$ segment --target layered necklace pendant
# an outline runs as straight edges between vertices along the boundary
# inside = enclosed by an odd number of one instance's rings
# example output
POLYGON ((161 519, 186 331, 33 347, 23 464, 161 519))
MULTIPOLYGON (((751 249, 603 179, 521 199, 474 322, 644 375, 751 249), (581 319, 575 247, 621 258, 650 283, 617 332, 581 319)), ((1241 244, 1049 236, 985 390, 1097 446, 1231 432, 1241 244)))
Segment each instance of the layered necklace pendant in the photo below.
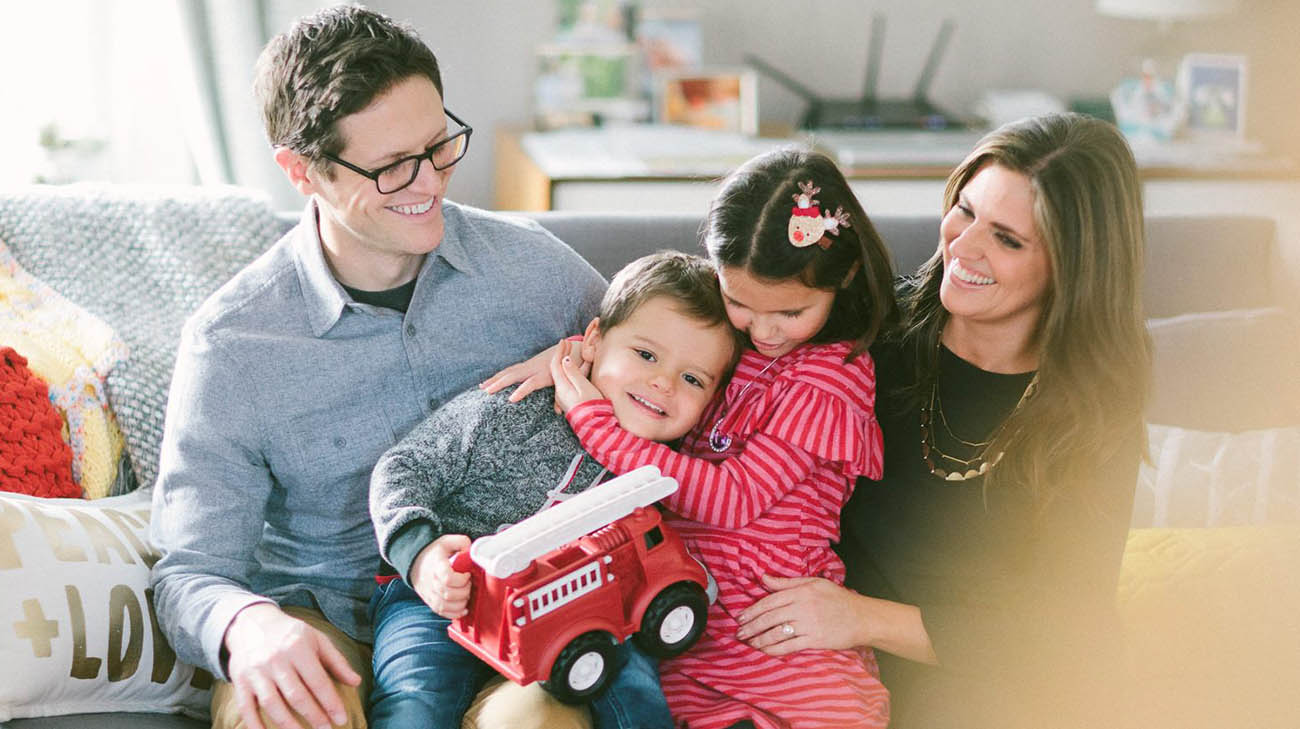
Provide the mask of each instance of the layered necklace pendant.
POLYGON ((938 388, 938 375, 932 385, 929 400, 920 408, 921 453, 925 464, 931 474, 947 481, 964 481, 985 475, 1001 461, 1005 454, 1002 450, 989 454, 989 447, 1001 434, 1010 420, 1037 391, 1038 375, 1034 374, 1015 406, 986 439, 978 441, 966 440, 957 435, 948 423, 943 410, 938 388), (941 450, 938 444, 938 431, 942 429, 948 441, 954 443, 952 450, 963 449, 970 458, 962 458, 941 450))
POLYGON ((739 403, 750 388, 756 382, 774 365, 781 359, 780 355, 766 365, 748 382, 742 388, 732 401, 723 403, 722 411, 713 424, 708 439, 709 446, 714 452, 719 453, 727 451, 731 446, 733 442, 732 436, 721 431, 723 422, 731 410, 731 402, 739 403))

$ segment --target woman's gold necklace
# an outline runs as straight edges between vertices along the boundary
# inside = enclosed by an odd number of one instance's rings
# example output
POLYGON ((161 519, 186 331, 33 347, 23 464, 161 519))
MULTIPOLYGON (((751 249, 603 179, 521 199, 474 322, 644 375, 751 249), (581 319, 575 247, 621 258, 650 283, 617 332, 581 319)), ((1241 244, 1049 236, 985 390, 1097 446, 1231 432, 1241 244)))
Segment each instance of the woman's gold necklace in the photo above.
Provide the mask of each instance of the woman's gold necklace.
POLYGON ((1013 409, 986 440, 973 442, 962 439, 952 430, 943 411, 938 392, 938 376, 936 372, 928 402, 922 406, 920 412, 921 450, 924 462, 932 475, 948 481, 962 481, 982 476, 998 464, 1005 455, 1005 451, 998 451, 989 458, 988 447, 1000 434, 1015 414, 1037 391, 1038 373, 1033 376, 1013 409), (942 452, 937 445, 934 431, 936 419, 953 439, 966 447, 979 449, 971 459, 964 459, 942 452), (957 468, 944 468, 935 462, 936 457, 942 465, 954 464, 957 468))

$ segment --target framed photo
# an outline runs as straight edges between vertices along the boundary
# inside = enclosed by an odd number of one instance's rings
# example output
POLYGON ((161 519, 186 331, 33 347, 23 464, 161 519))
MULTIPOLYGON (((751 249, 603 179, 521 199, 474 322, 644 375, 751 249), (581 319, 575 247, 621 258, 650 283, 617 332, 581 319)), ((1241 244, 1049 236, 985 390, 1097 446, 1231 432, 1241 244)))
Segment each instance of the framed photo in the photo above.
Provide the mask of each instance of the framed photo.
POLYGON ((556 16, 555 29, 558 38, 562 38, 576 32, 602 32, 608 37, 612 35, 626 37, 629 20, 625 2, 621 0, 556 0, 555 5, 556 16))
POLYGON ((686 125, 703 128, 730 131, 750 135, 757 134, 757 79, 754 71, 747 69, 735 69, 660 74, 657 78, 655 98, 655 120, 661 123, 686 125))
POLYGON ((1188 54, 1182 61, 1179 72, 1179 90, 1186 106, 1186 127, 1189 137, 1205 139, 1237 140, 1244 139, 1245 123, 1247 64, 1246 57, 1241 55, 1188 54))
POLYGON ((605 122, 623 123, 644 122, 649 116, 649 102, 633 88, 632 73, 635 48, 632 44, 616 44, 585 46, 558 44, 538 46, 537 53, 538 68, 534 81, 535 124, 540 130, 572 126, 588 126, 605 122))
POLYGON ((643 54, 646 70, 655 75, 696 72, 702 67, 702 33, 697 11, 685 9, 647 9, 638 21, 636 31, 637 42, 643 54))

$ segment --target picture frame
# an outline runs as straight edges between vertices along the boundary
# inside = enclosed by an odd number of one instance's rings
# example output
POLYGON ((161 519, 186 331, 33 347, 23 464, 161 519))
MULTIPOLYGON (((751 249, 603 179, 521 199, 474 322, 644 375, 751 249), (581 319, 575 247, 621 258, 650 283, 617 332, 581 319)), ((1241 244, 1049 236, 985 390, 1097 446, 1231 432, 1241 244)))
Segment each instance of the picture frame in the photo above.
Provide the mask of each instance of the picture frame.
POLYGON ((643 55, 646 70, 653 76, 666 74, 696 72, 703 66, 703 33, 697 11, 692 9, 647 9, 638 20, 635 33, 637 43, 643 55))
POLYGON ((1188 136, 1195 139, 1227 141, 1240 140, 1245 138, 1247 78, 1247 60, 1245 55, 1211 54, 1195 54, 1186 55, 1180 64, 1178 78, 1179 93, 1185 105, 1186 115, 1185 128, 1188 136))
POLYGON ((666 124, 674 124, 733 132, 751 136, 757 134, 757 74, 751 69, 738 68, 734 69, 703 69, 699 71, 664 73, 656 77, 654 100, 655 121, 666 124))
POLYGON ((570 44, 544 44, 536 49, 537 69, 533 85, 535 128, 550 129, 572 126, 590 126, 605 123, 633 123, 646 121, 650 115, 649 103, 634 87, 635 46, 631 44, 610 44, 585 46, 570 44))

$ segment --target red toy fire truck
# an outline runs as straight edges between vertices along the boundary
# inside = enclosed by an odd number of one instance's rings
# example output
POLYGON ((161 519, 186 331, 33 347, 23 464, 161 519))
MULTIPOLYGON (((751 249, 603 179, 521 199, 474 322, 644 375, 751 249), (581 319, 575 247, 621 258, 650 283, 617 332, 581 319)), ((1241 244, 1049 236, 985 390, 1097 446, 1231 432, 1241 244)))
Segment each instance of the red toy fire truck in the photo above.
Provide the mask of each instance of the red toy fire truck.
POLYGON ((588 700, 610 681, 614 647, 631 636, 645 652, 662 658, 681 654, 699 638, 706 622, 708 577, 703 567, 688 553, 679 536, 662 523, 660 513, 652 504, 677 489, 677 482, 649 465, 591 488, 494 535, 482 537, 453 559, 453 568, 471 573, 471 597, 466 615, 453 621, 449 631, 453 639, 521 686, 537 680, 558 699, 572 704, 588 700))

